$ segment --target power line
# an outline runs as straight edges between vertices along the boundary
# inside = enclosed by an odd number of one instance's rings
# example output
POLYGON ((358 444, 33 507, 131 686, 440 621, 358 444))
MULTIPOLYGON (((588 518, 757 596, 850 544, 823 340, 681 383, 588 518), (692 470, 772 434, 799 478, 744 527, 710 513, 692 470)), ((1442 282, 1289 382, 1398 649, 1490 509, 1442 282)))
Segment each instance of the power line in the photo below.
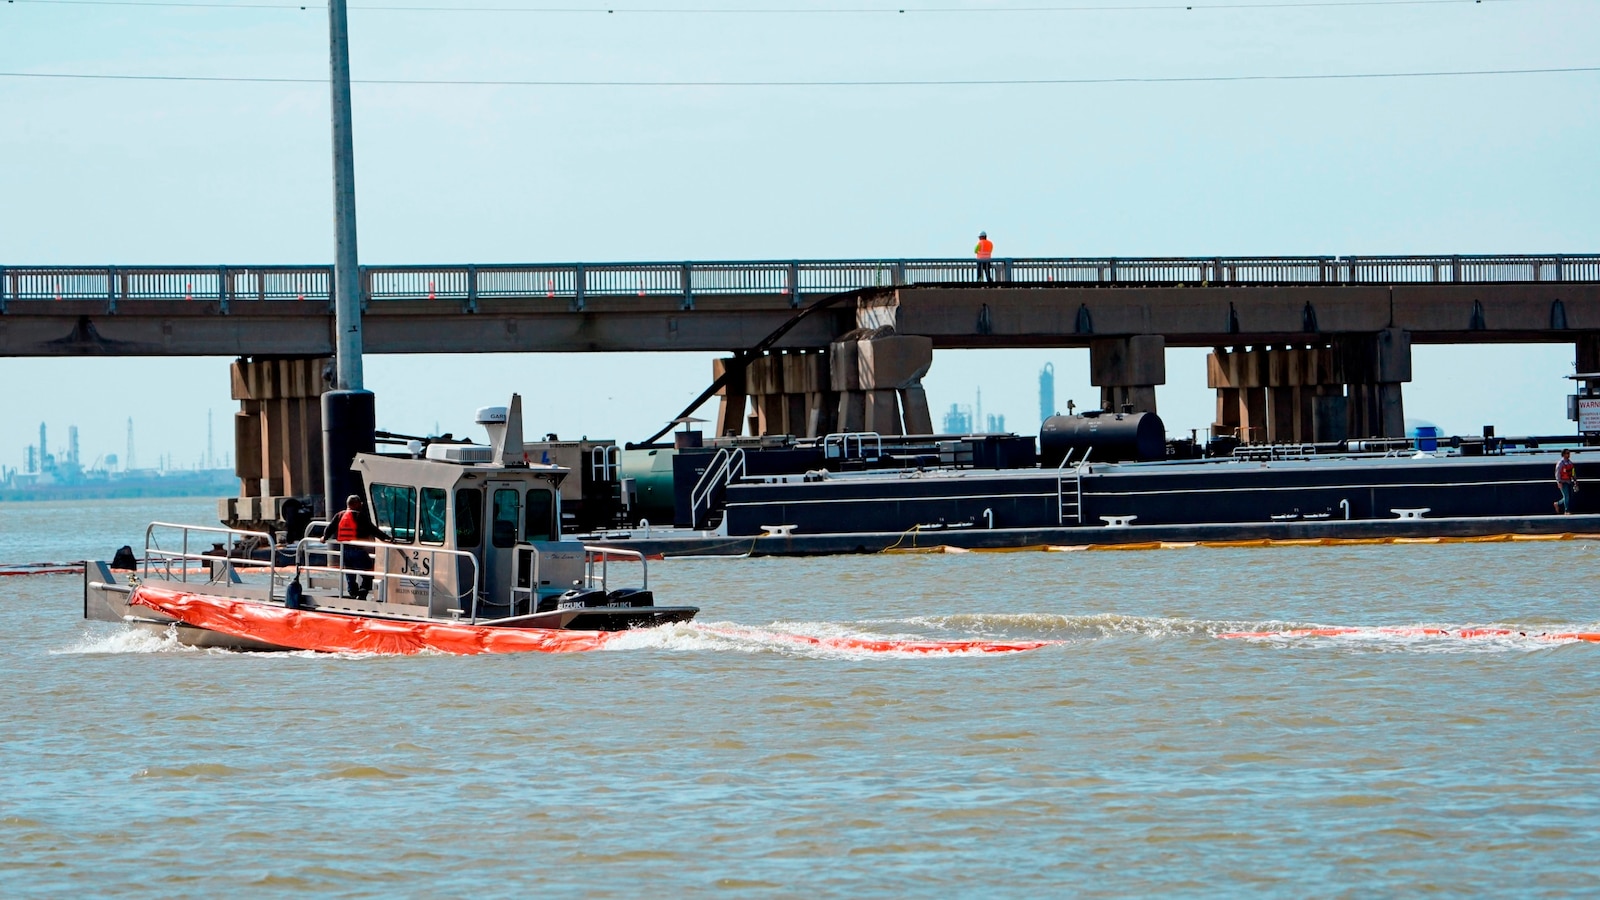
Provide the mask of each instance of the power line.
MULTIPOLYGON (((699 87, 715 88, 960 87, 1209 83, 1396 79, 1588 73, 1600 72, 1600 66, 1389 72, 1182 76, 1137 76, 1058 78, 970 79, 815 80, 667 80, 645 81, 623 80, 412 79, 351 79, 352 84, 392 86, 581 87, 664 88, 699 87)), ((0 72, 0 78, 121 81, 275 84, 327 84, 323 78, 148 75, 74 73, 0 72)))
MULTIPOLYGON (((1479 5, 1486 3, 1520 3, 1526 0, 1301 0, 1297 2, 1264 2, 1206 3, 1168 3, 1125 5, 1097 4, 1017 6, 937 6, 919 7, 881 6, 852 8, 834 7, 689 7, 667 8, 627 7, 493 6, 382 5, 350 4, 351 11, 450 13, 479 13, 701 15, 783 15, 984 14, 1185 11, 1368 7, 1479 5)), ((41 6, 93 6, 191 9, 294 10, 326 9, 316 4, 244 2, 234 3, 169 0, 5 0, 9 4, 25 4, 41 6)))

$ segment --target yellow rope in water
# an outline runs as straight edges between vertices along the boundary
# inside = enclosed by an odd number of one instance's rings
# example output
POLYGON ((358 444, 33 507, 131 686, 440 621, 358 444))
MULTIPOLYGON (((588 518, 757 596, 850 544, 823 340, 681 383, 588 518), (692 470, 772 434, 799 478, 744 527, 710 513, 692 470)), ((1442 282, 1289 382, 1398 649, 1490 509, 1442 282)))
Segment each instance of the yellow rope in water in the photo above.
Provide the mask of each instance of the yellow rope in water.
POLYGON ((1262 539, 1179 542, 1155 541, 1132 542, 1120 544, 1049 545, 995 548, 964 548, 947 545, 903 548, 899 546, 908 534, 917 531, 920 526, 915 526, 902 535, 896 543, 880 552, 913 553, 996 553, 1094 551, 1137 551, 1202 547, 1216 549, 1270 548, 1315 546, 1319 547, 1422 544, 1450 544, 1600 540, 1600 534, 1584 533, 1531 534, 1504 534, 1469 536, 1404 537, 1262 539))

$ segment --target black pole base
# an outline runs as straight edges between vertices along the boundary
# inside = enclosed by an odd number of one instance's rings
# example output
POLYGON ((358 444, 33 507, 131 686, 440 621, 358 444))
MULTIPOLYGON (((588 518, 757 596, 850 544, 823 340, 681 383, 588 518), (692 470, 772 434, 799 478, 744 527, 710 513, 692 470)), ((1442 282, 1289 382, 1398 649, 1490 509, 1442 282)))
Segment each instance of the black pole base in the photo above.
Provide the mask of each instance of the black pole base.
POLYGON ((365 496, 362 480, 351 468, 357 454, 375 452, 375 395, 368 391, 336 391, 324 392, 321 400, 323 435, 325 516, 329 517, 345 507, 347 497, 353 494, 365 496))

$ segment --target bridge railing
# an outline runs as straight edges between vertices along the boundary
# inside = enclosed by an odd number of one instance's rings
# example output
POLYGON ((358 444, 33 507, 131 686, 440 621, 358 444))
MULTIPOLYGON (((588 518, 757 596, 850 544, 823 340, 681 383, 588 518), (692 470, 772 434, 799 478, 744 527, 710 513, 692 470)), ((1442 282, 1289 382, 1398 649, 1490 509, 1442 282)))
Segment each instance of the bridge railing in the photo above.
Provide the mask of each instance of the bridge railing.
POLYGON ((215 301, 223 304, 243 300, 275 300, 329 302, 332 276, 331 266, 274 266, 256 267, 210 266, 182 267, 121 266, 71 267, 0 267, 0 303, 20 301, 104 301, 113 311, 118 302, 156 300, 215 301))
MULTIPOLYGON (((924 284, 967 284, 979 281, 979 269, 972 258, 939 259, 789 260, 395 266, 365 266, 360 273, 364 302, 449 301, 474 309, 479 300, 558 299, 580 310, 589 298, 670 298, 691 309, 697 296, 773 296, 799 306, 802 298, 866 288, 924 284)), ((1478 255, 1131 258, 995 258, 991 268, 996 281, 1032 285, 1253 285, 1554 282, 1600 282, 1600 254, 1478 255)), ((216 266, 0 266, 0 313, 11 303, 38 301, 101 301, 113 312, 119 302, 147 300, 215 302, 226 312, 233 303, 279 301, 331 304, 332 266, 216 266)))

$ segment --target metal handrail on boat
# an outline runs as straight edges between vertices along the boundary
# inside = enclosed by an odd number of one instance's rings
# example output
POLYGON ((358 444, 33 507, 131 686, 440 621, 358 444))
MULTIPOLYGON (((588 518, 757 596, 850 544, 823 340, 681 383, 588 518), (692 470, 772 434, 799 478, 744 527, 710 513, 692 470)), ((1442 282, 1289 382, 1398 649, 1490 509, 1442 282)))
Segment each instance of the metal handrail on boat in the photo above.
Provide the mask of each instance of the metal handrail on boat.
POLYGON ((433 615, 436 579, 440 558, 470 561, 471 584, 456 591, 451 610, 466 611, 461 602, 464 597, 471 597, 474 611, 481 581, 479 561, 471 552, 438 547, 365 541, 318 542, 300 541, 296 556, 296 576, 303 572, 309 575, 325 574, 338 576, 341 588, 349 576, 373 578, 374 587, 379 589, 379 602, 389 603, 390 583, 397 581, 412 583, 425 579, 427 583, 427 597, 429 616, 433 615), (344 565, 342 551, 343 547, 354 547, 372 551, 374 561, 373 570, 351 568, 344 565), (390 571, 391 553, 399 553, 404 562, 401 571, 390 571), (313 554, 322 554, 324 561, 320 566, 312 562, 313 554))
MULTIPOLYGON (((508 617, 517 617, 517 606, 524 594, 527 598, 529 616, 537 612, 542 556, 538 547, 530 543, 519 543, 514 549, 514 569, 507 600, 508 617), (522 588, 524 549, 532 566, 527 579, 527 586, 522 588)), ((648 590, 648 560, 642 552, 629 549, 584 545, 584 574, 581 583, 574 586, 584 590, 600 590, 609 594, 609 557, 638 560, 642 571, 641 590, 648 590)), ((473 604, 471 622, 478 622, 476 603, 473 604)))
POLYGON ((161 522, 152 522, 147 526, 141 578, 148 580, 154 567, 157 578, 189 583, 190 561, 206 564, 208 583, 215 583, 220 577, 228 583, 242 583, 237 569, 268 570, 268 600, 275 599, 275 578, 277 563, 277 543, 272 534, 228 528, 161 522), (220 556, 214 551, 195 552, 190 549, 190 533, 224 536, 214 544, 227 546, 220 556), (258 541, 269 550, 267 560, 235 555, 236 538, 258 541), (168 550, 161 547, 158 529, 177 529, 181 535, 181 550, 168 550), (180 560, 184 565, 175 568, 180 560))
POLYGON ((638 560, 642 571, 642 590, 648 590, 648 560, 642 551, 618 548, 585 545, 585 577, 587 586, 592 588, 595 583, 594 565, 599 562, 599 589, 608 591, 608 569, 609 557, 614 556, 625 559, 638 560))

